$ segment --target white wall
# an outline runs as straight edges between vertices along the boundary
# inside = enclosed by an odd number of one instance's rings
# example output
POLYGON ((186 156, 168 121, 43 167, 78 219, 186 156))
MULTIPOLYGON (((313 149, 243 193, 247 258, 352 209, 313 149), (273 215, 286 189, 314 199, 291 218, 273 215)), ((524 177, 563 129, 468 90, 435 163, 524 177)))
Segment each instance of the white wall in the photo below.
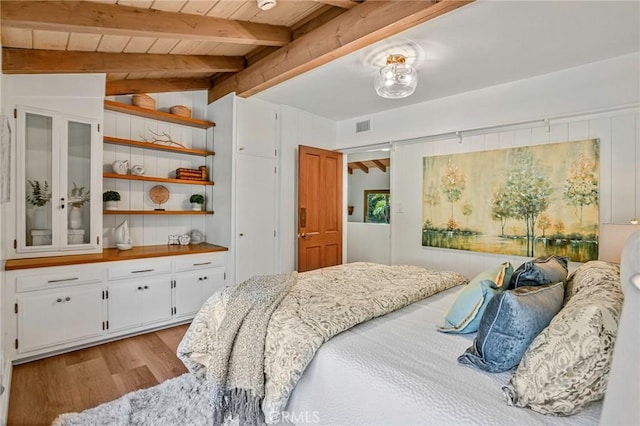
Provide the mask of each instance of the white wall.
POLYGON ((612 107, 637 103, 640 92, 640 54, 636 53, 607 60, 461 94, 383 112, 342 121, 338 123, 338 139, 340 149, 402 140, 470 129, 502 125, 592 111, 612 107), (371 119, 371 131, 355 134, 355 122, 371 119))
POLYGON ((391 263, 390 225, 384 224, 349 222, 347 225, 347 255, 345 263, 359 262, 363 261, 387 264, 391 263))
POLYGON ((482 134, 463 134, 462 144, 456 138, 430 139, 424 142, 396 143, 392 151, 392 184, 391 260, 393 264, 408 263, 439 269, 457 270, 471 276, 503 260, 510 260, 518 266, 525 258, 511 258, 490 254, 422 247, 420 238, 422 206, 422 157, 428 156, 595 138, 599 138, 601 143, 600 222, 627 223, 631 218, 640 216, 640 114, 637 106, 640 102, 640 55, 634 54, 580 67, 450 97, 366 117, 361 117, 338 124, 339 147, 346 147, 434 135, 460 130, 517 123, 551 117, 549 132, 541 125, 519 126, 515 129, 482 134), (372 131, 362 137, 352 131, 355 121, 371 118, 372 131), (553 119, 560 115, 573 115, 571 118, 553 119), (586 114, 598 110, 610 112, 586 114))
MULTIPOLYGON (((103 221, 103 247, 115 247, 112 231, 119 224, 127 218, 133 245, 146 245, 167 244, 169 234, 185 234, 195 229, 204 232, 208 216, 198 215, 126 215, 105 215, 103 221)), ((152 131, 159 134, 166 132, 174 140, 189 148, 211 149, 212 142, 206 138, 211 135, 211 130, 205 130, 134 116, 128 114, 105 110, 104 115, 104 134, 124 139, 141 140, 141 136, 152 139, 152 131)), ((112 172, 111 163, 116 160, 128 160, 130 165, 144 165, 147 176, 174 177, 175 169, 180 167, 193 168, 206 164, 211 168, 211 158, 206 160, 202 157, 164 152, 117 145, 105 144, 103 158, 105 172, 112 172)), ((124 210, 152 210, 157 207, 149 198, 149 190, 158 183, 105 178, 102 191, 115 190, 122 196, 117 208, 124 210)), ((192 91, 155 94, 150 94, 156 101, 156 110, 168 111, 169 106, 182 105, 192 108, 192 117, 202 119, 206 117, 207 91, 192 91)), ((207 210, 212 208, 212 192, 214 187, 198 185, 164 184, 170 191, 170 199, 162 207, 168 210, 190 210, 189 196, 195 193, 204 194, 207 200, 206 204, 207 210)), ((108 97, 108 99, 130 104, 131 96, 108 97)))
POLYGON ((281 129, 281 141, 279 157, 280 219, 280 236, 279 240, 281 265, 280 272, 293 271, 297 266, 297 186, 298 160, 298 145, 311 146, 330 150, 336 148, 336 131, 335 122, 289 106, 282 106, 281 129))

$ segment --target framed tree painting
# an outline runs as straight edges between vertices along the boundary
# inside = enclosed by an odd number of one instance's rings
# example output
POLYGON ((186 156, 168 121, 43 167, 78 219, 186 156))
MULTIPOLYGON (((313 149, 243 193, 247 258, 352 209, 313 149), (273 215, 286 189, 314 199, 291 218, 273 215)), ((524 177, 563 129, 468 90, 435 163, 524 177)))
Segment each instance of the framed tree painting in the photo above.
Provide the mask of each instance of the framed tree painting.
POLYGON ((599 139, 457 154, 423 157, 423 184, 422 245, 426 246, 531 257, 536 257, 554 254, 568 257, 573 261, 584 262, 598 258, 599 194, 599 139))

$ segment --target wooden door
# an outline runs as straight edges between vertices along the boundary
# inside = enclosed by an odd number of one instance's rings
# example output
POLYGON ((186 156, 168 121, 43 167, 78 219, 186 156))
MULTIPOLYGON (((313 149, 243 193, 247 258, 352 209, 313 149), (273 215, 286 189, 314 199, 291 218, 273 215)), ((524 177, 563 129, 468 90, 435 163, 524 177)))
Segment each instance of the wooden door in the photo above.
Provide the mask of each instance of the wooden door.
POLYGON ((302 272, 342 263, 342 182, 343 170, 341 153, 300 145, 299 150, 298 193, 298 271, 302 272))

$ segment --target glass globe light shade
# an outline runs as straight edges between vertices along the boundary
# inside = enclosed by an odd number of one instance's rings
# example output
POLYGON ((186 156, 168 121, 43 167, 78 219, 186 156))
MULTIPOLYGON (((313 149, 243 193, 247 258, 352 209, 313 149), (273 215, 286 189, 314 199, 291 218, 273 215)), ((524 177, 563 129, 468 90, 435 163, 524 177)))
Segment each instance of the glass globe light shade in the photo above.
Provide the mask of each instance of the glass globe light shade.
POLYGON ((385 98, 392 99, 397 99, 409 96, 414 92, 417 86, 417 71, 410 65, 405 63, 405 57, 401 55, 390 55, 387 59, 387 64, 379 70, 374 81, 374 86, 378 95, 385 98))

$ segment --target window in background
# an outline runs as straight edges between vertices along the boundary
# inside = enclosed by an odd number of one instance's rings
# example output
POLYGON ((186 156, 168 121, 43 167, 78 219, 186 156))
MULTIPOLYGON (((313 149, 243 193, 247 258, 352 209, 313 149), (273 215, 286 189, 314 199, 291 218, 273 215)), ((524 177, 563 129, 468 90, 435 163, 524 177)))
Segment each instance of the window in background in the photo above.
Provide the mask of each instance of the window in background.
POLYGON ((381 189, 379 190, 364 190, 364 222, 373 223, 390 223, 390 191, 385 189, 381 189))

